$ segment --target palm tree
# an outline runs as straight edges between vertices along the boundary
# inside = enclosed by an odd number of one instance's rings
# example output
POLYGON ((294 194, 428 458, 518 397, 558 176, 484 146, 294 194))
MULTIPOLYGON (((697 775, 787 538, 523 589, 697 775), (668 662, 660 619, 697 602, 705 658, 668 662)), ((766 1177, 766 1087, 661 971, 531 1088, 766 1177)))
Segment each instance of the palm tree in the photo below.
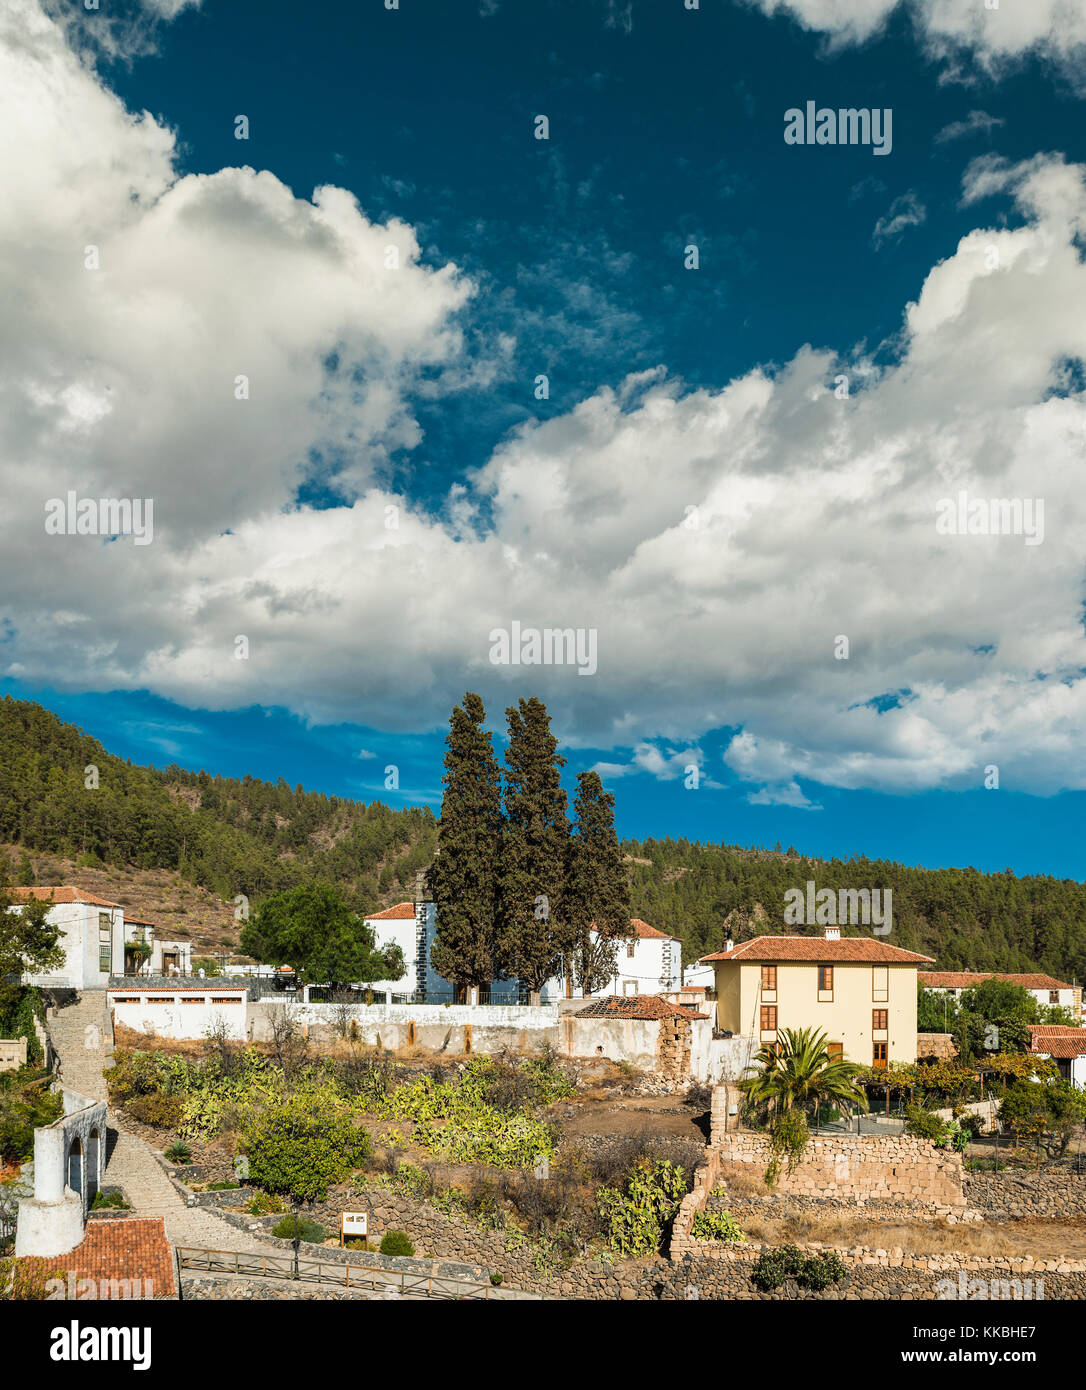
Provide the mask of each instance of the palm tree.
POLYGON ((826 1034, 813 1028, 796 1030, 782 1029, 776 1043, 761 1048, 752 1065, 755 1074, 741 1082, 752 1102, 767 1105, 772 1126, 783 1115, 797 1108, 805 1113, 809 1108, 829 1102, 845 1113, 869 1110, 866 1096, 857 1079, 863 1068, 830 1055, 826 1034))

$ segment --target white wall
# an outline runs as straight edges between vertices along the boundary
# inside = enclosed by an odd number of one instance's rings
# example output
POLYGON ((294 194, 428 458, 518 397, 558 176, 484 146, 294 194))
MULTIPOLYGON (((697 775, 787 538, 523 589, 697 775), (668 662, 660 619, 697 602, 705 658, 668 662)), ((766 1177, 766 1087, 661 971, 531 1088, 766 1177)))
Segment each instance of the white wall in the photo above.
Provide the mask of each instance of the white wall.
POLYGON ((142 991, 137 988, 117 988, 110 990, 108 995, 115 1025, 122 1025, 138 1032, 180 1040, 196 1040, 204 1037, 209 1029, 224 1021, 231 1039, 244 1040, 248 1037, 247 991, 209 988, 187 985, 175 991, 142 991), (238 1003, 214 1004, 212 998, 238 999, 238 1003), (181 999, 200 999, 200 1003, 183 1003, 181 999), (126 1002, 135 999, 140 1002, 126 1002))

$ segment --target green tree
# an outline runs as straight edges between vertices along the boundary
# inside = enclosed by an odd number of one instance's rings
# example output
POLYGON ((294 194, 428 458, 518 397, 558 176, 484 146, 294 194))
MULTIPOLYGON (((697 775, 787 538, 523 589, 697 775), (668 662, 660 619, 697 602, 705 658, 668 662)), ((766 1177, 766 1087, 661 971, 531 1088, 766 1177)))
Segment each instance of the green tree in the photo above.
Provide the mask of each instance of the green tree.
POLYGON ((371 1154, 372 1148, 367 1131, 356 1126, 350 1110, 329 1105, 327 1098, 298 1093, 251 1116, 245 1130, 250 1182, 268 1192, 286 1195, 300 1203, 325 1199, 329 1186, 344 1180, 371 1154))
POLYGON ((437 854, 428 876, 436 910, 436 935, 430 952, 433 967, 458 989, 471 987, 486 989, 499 973, 495 955, 496 876, 501 837, 500 769, 493 753, 491 735, 483 730, 485 711, 480 697, 469 691, 452 713, 446 744, 444 787, 437 854))
POLYGON ((560 783, 560 770, 567 761, 558 753, 545 704, 533 697, 507 709, 509 744, 506 752, 505 813, 500 856, 497 953, 504 974, 518 977, 530 991, 538 991, 557 971, 561 954, 573 944, 556 916, 562 900, 569 831, 566 794, 560 783))
POLYGON ((1052 1159, 1065 1153, 1074 1127, 1086 1121, 1086 1094, 1062 1079, 1045 1082, 1020 1079, 1012 1083, 999 1105, 999 1121, 1013 1130, 1018 1138, 1033 1142, 1052 1159))
POLYGON ((0 1016, 16 1009, 23 993, 19 980, 22 974, 40 974, 59 968, 64 962, 65 956, 60 941, 60 928, 47 920, 52 903, 35 899, 20 903, 6 881, 7 863, 6 857, 0 864, 0 959, 0 1016))
POLYGON ((918 989, 917 1030, 921 1033, 936 1033, 953 1032, 958 1020, 959 1012, 957 1000, 947 992, 929 989, 919 984, 918 989))
POLYGON ((826 1034, 813 1027, 798 1030, 784 1029, 779 1032, 777 1043, 761 1048, 755 1060, 756 1072, 741 1083, 754 1104, 765 1106, 773 1119, 798 1108, 806 1113, 827 1102, 845 1113, 868 1110, 867 1100, 858 1080, 862 1067, 830 1056, 826 1034))
POLYGON ((290 964, 310 982, 342 984, 401 978, 405 971, 402 951, 396 945, 377 950, 373 931, 345 905, 338 888, 325 884, 313 883, 270 894, 258 907, 241 933, 242 951, 259 960, 278 965, 290 964))
POLYGON ((573 833, 569 843, 564 894, 560 913, 574 944, 570 956, 575 982, 589 994, 605 988, 616 972, 618 946, 631 935, 631 912, 628 875, 614 828, 614 796, 605 792, 599 774, 591 770, 578 774, 573 833), (592 939, 592 926, 598 935, 592 939))

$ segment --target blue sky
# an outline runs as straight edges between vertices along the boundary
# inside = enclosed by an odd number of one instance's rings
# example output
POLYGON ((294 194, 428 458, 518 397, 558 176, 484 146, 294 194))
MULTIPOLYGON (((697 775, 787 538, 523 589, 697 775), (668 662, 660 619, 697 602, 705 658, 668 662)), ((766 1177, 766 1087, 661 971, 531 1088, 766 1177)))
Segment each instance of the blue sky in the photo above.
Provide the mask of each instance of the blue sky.
POLYGON ((482 691, 495 729, 518 694, 545 698, 575 771, 599 765, 617 798, 619 833, 745 843, 1078 877, 1084 788, 1082 393, 1086 130, 1076 70, 1086 32, 1045 0, 1026 19, 888 0, 842 5, 828 22, 816 0, 662 1, 402 0, 402 5, 150 0, 105 15, 17 3, 40 48, 22 45, 17 22, 1 31, 12 111, 28 132, 6 234, 26 251, 9 272, 19 295, 5 350, 7 489, 1 690, 45 703, 124 756, 438 809, 444 719, 466 688, 482 691), (156 541, 40 535, 42 502, 66 492, 155 498, 156 541), (512 621, 598 630, 599 671, 494 669, 486 634, 512 621), (931 518, 941 496, 1045 497, 1044 545, 1013 536, 937 537, 931 518), (786 145, 785 111, 806 104, 893 110, 892 150, 786 145), (88 243, 101 247, 102 277, 67 268, 88 243), (390 242, 404 259, 392 280, 378 262, 390 242), (252 378, 252 400, 234 405, 236 373, 252 378), (233 661, 236 634, 252 638, 252 662, 233 661))

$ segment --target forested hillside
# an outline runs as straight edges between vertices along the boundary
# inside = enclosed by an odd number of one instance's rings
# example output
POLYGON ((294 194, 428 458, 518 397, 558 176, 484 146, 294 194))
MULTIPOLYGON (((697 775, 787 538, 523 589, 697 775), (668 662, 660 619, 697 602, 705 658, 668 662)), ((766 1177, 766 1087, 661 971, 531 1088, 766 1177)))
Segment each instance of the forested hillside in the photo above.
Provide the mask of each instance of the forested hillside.
POLYGON ((416 870, 429 864, 436 840, 437 821, 428 809, 392 810, 378 801, 368 804, 253 779, 229 779, 172 767, 162 770, 134 765, 109 754, 99 742, 35 703, 0 699, 0 840, 36 851, 50 852, 93 868, 109 865, 171 870, 227 900, 242 892, 251 898, 316 877, 339 883, 360 908, 371 910, 412 883, 416 870), (97 767, 98 788, 87 789, 85 768, 97 767))
MULTIPOLYGON (((171 767, 164 770, 138 766, 110 755, 99 742, 35 703, 0 699, 0 842, 65 859, 91 869, 167 870, 228 902, 239 892, 255 898, 315 877, 339 884, 354 907, 370 911, 408 894, 416 871, 431 863, 438 825, 429 809, 399 810, 252 779, 228 779, 171 767), (98 767, 98 789, 85 789, 85 767, 98 767)), ((937 957, 939 967, 1048 972, 1080 981, 1086 976, 1086 885, 1072 880, 958 869, 925 870, 870 859, 808 860, 796 854, 666 839, 624 842, 631 869, 634 914, 683 939, 685 960, 721 947, 730 928, 737 937, 785 930, 784 893, 813 879, 819 888, 893 889, 893 944, 937 957)))
POLYGON ((813 880, 819 888, 892 888, 892 944, 936 957, 939 968, 1015 971, 1041 970, 1081 982, 1086 974, 1086 884, 1045 876, 1019 877, 1010 872, 987 874, 971 869, 920 869, 878 859, 808 860, 796 854, 745 850, 736 846, 707 846, 683 840, 652 839, 623 845, 633 859, 633 897, 639 914, 654 925, 684 938, 686 959, 721 948, 730 926, 737 940, 761 933, 820 929, 784 925, 785 892, 813 880))

